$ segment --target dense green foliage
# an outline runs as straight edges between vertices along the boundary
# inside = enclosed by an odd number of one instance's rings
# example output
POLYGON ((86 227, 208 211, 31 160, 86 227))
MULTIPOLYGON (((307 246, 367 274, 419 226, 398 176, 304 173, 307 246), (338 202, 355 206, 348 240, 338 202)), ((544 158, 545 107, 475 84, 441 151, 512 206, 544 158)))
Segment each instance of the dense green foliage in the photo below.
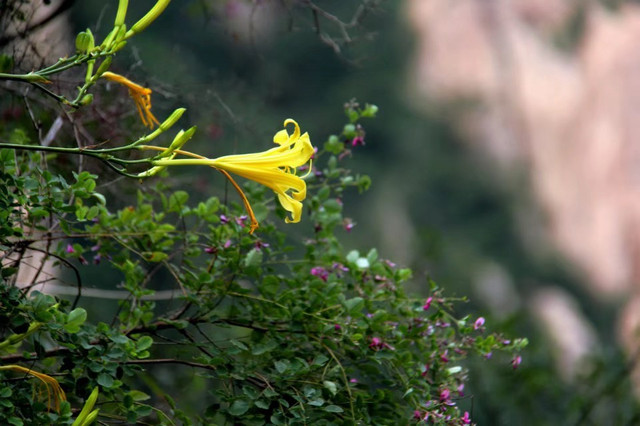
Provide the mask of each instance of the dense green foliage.
MULTIPOLYGON (((97 389, 97 420, 102 423, 223 424, 401 424, 419 421, 428 424, 470 424, 471 402, 465 389, 470 355, 486 364, 494 352, 507 351, 493 363, 509 373, 521 361, 517 353, 527 343, 486 332, 483 319, 460 314, 463 298, 451 298, 431 280, 417 279, 430 293, 415 297, 404 290, 413 273, 379 256, 375 248, 346 249, 342 242, 354 223, 342 213, 358 191, 366 191, 372 180, 349 170, 351 155, 364 148, 359 144, 377 107, 349 102, 345 108, 347 123, 338 132, 312 132, 312 141, 320 149, 313 161, 302 224, 282 225, 285 214, 270 190, 249 182, 243 187, 262 226, 251 236, 242 204, 233 202, 234 193, 200 199, 188 185, 172 184, 173 169, 145 181, 117 176, 130 173, 121 166, 148 166, 134 151, 97 152, 127 145, 139 128, 123 119, 107 122, 113 101, 95 87, 99 73, 109 68, 114 53, 126 51, 124 42, 105 43, 98 53, 91 50, 90 32, 84 30, 77 40, 77 55, 64 58, 41 74, 2 75, 11 82, 0 137, 0 250, 2 258, 2 304, 0 308, 0 351, 1 371, 0 423, 13 424, 89 424, 92 392, 97 389), (42 144, 42 129, 51 128, 61 107, 69 125, 51 145, 42 144), (79 91, 59 94, 58 85, 44 86, 41 78, 53 79, 67 69, 79 69, 82 75, 64 74, 79 91), (31 369, 59 381, 68 398, 56 408, 51 384, 14 366, 31 369), (51 290, 55 296, 29 290, 52 278, 63 283, 65 291, 51 290), (78 147, 77 130, 92 131, 100 146, 78 147), (93 297, 118 296, 117 304, 93 297), (87 110, 94 112, 93 121, 82 121, 87 110)), ((266 143, 251 141, 253 150, 265 149, 266 143)), ((123 32, 115 28, 111 33, 116 41, 123 32)), ((213 169, 201 168, 201 174, 214 174, 213 169)))
MULTIPOLYGON (((359 114, 352 106, 348 110, 351 121, 340 134, 327 137, 326 150, 319 151, 309 183, 308 210, 310 231, 301 243, 291 239, 267 218, 273 216, 274 198, 263 188, 251 183, 246 189, 262 225, 254 237, 248 234, 245 215, 238 204, 226 205, 214 197, 192 205, 186 190, 171 191, 159 180, 157 186, 140 186, 136 205, 110 212, 101 194, 95 192, 97 176, 84 172, 73 176, 73 183, 44 169, 42 155, 2 149, 3 209, 3 252, 17 261, 3 267, 2 339, 6 341, 36 325, 35 331, 1 348, 3 362, 29 364, 35 371, 54 373, 75 409, 96 385, 100 390, 101 421, 124 417, 128 421, 189 422, 190 417, 208 425, 241 417, 243 424, 350 423, 406 423, 417 409, 423 418, 428 412, 436 423, 449 424, 463 415, 455 403, 463 394, 466 371, 463 362, 470 352, 487 355, 496 350, 520 349, 523 343, 485 334, 481 322, 453 316, 453 302, 432 282, 429 301, 408 297, 402 288, 412 272, 378 257, 375 248, 363 254, 343 249, 337 236, 349 227, 342 215, 342 202, 350 195, 349 186, 364 190, 371 184, 368 176, 354 176, 343 167, 345 147, 349 146, 359 114), (46 242, 46 251, 61 267, 75 272, 78 297, 72 303, 36 292, 26 294, 25 284, 14 281, 23 254, 37 242, 46 242), (110 266, 103 285, 127 291, 111 324, 92 320, 92 314, 81 308, 84 269, 91 263, 110 266), (153 374, 156 365, 175 364, 197 369, 210 388, 201 390, 206 409, 200 414, 185 413, 172 401, 183 398, 180 388, 165 390, 153 374), (162 286, 175 289, 172 301, 157 303, 149 299, 162 286), (39 230, 38 237, 25 235, 26 229, 39 230)), ((9 380, 1 392, 12 397, 3 401, 3 422, 38 424, 70 422, 71 412, 66 402, 58 414, 49 410, 28 380, 9 380)), ((183 374, 185 370, 177 368, 171 374, 183 374)))

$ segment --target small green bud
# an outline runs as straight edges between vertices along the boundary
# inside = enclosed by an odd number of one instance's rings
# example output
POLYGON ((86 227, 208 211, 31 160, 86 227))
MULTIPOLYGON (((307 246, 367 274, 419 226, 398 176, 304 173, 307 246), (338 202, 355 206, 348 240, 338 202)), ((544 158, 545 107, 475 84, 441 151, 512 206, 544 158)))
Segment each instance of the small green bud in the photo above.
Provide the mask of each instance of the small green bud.
POLYGON ((152 140, 171 127, 178 121, 186 110, 185 108, 178 108, 163 122, 159 126, 159 127, 150 134, 144 138, 143 142, 148 142, 152 140))
POLYGON ((362 117, 375 117, 378 111, 378 107, 376 105, 372 104, 366 104, 364 111, 362 111, 361 116, 362 117))
POLYGON ((80 105, 84 105, 82 106, 89 105, 93 100, 93 94, 86 94, 80 101, 80 105))
POLYGON ((343 135, 348 138, 352 138, 356 136, 356 129, 355 125, 351 124, 347 124, 346 126, 345 124, 343 131, 343 135))
POLYGON ((78 34, 75 41, 76 49, 78 53, 86 53, 92 50, 95 46, 95 41, 93 35, 89 28, 87 30, 78 34))
POLYGON ((111 51, 113 53, 114 53, 120 50, 126 46, 127 42, 123 40, 124 41, 121 41, 117 42, 111 51))
POLYGON ((128 0, 119 0, 119 2, 115 20, 114 22, 114 26, 117 27, 123 25, 125 20, 126 15, 128 6, 128 0))
POLYGON ((192 137, 198 127, 194 126, 185 131, 181 130, 176 136, 170 146, 168 150, 171 152, 182 148, 183 145, 192 137))
POLYGON ((99 78, 102 74, 108 70, 111 64, 112 60, 112 56, 107 56, 100 65, 94 76, 94 80, 95 79, 99 78))
POLYGON ((170 2, 170 0, 158 0, 151 10, 132 26, 130 30, 127 32, 125 37, 128 38, 142 31, 156 19, 164 10, 170 2))
POLYGON ((86 418, 82 424, 82 426, 88 426, 95 422, 99 413, 99 409, 95 409, 97 410, 92 411, 86 418))

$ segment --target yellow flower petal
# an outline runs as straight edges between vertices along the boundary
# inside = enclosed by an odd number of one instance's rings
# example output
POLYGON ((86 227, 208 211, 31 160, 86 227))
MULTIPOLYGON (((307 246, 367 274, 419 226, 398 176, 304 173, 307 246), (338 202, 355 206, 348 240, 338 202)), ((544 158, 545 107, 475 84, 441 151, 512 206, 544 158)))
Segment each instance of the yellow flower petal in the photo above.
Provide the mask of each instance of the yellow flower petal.
MULTIPOLYGON (((214 159, 209 159, 186 151, 176 150, 176 152, 196 159, 160 159, 152 162, 155 166, 190 165, 208 165, 226 173, 231 173, 254 181, 272 189, 276 194, 280 203, 284 209, 290 213, 290 217, 284 219, 288 223, 295 223, 300 221, 302 213, 302 202, 306 196, 306 182, 300 177, 295 174, 296 168, 308 163, 314 152, 308 133, 300 134, 300 129, 298 123, 291 119, 286 119, 283 125, 294 124, 294 131, 290 136, 286 129, 276 132, 273 142, 280 146, 259 153, 255 153, 225 156, 214 159)), ((144 149, 162 149, 157 147, 140 146, 144 149)), ((245 205, 249 203, 242 194, 245 205)), ((239 187, 232 181, 240 192, 239 187)), ((246 209, 250 211, 250 206, 246 209)))
POLYGON ((126 86, 128 88, 130 96, 134 101, 141 120, 146 127, 153 128, 155 124, 159 126, 159 122, 151 111, 151 96, 152 90, 139 85, 131 81, 125 77, 118 74, 107 71, 102 74, 102 77, 126 86))
POLYGON ((56 379, 48 375, 17 365, 6 365, 4 366, 0 366, 0 370, 12 370, 28 374, 40 380, 44 386, 47 396, 47 405, 48 409, 55 408, 56 411, 60 411, 60 401, 66 401, 66 395, 56 379))
POLYGON ((308 163, 314 151, 307 133, 300 135, 299 125, 293 119, 287 119, 284 124, 294 124, 294 133, 290 136, 285 128, 274 135, 274 142, 280 146, 261 153, 230 155, 211 160, 211 164, 215 167, 255 181, 272 189, 277 195, 280 203, 284 209, 291 213, 291 218, 287 218, 285 222, 292 223, 299 222, 301 218, 302 206, 301 202, 306 196, 306 184, 304 180, 294 174, 291 170, 308 163))

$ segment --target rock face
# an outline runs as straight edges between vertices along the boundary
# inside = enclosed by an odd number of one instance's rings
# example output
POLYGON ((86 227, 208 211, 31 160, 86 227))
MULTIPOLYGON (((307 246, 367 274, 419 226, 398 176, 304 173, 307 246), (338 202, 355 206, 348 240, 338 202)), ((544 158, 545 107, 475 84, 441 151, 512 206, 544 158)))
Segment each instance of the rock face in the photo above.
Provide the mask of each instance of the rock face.
MULTIPOLYGON (((460 125, 470 142, 491 155, 506 174, 526 165, 533 194, 542 207, 547 224, 546 231, 557 247, 585 273, 585 282, 595 297, 640 297, 640 109, 640 7, 628 3, 614 11, 603 10, 597 2, 517 0, 407 0, 407 16, 418 37, 412 79, 420 102, 448 102, 471 99, 475 102, 460 114, 460 125), (573 41, 561 49, 556 41, 576 22, 573 41)), ((639 322, 627 316, 622 318, 628 341, 639 322)))
POLYGON ((23 71, 30 71, 55 62, 58 58, 68 56, 73 50, 73 42, 67 13, 73 4, 73 0, 33 0, 25 2, 11 0, 0 6, 0 52, 15 54, 15 60, 23 71))
POLYGON ((573 50, 561 50, 553 44, 550 29, 570 18, 571 11, 564 0, 541 2, 516 1, 436 0, 426 2, 415 0, 409 2, 408 15, 418 34, 419 43, 415 61, 414 83, 422 95, 439 102, 463 98, 477 100, 477 106, 464 112, 461 119, 472 143, 481 145, 506 169, 526 164, 529 168, 533 188, 547 215, 551 235, 561 249, 587 272, 589 283, 597 294, 628 294, 639 277, 638 258, 640 243, 640 143, 637 139, 640 121, 640 55, 637 50, 637 41, 640 36, 640 7, 628 6, 616 12, 607 12, 592 6, 586 13, 584 34, 573 50))

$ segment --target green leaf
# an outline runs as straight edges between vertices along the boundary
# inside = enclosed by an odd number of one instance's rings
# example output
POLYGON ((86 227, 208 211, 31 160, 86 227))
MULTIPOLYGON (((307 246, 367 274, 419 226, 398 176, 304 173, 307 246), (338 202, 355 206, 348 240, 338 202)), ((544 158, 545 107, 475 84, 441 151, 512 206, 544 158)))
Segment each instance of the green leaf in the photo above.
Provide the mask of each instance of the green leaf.
POLYGON ((252 349, 252 355, 261 355, 265 353, 270 352, 276 348, 278 347, 278 343, 274 340, 269 340, 265 343, 262 343, 254 345, 252 349))
POLYGON ((334 413, 341 413, 344 411, 341 407, 334 405, 330 405, 326 407, 325 406, 324 411, 334 413))
POLYGON ((279 360, 274 362, 275 367, 278 372, 282 374, 283 373, 289 368, 290 362, 287 360, 279 360))
POLYGON ((114 382, 114 380, 112 376, 105 373, 101 373, 103 374, 99 374, 96 380, 98 384, 106 388, 109 388, 113 386, 114 382))
POLYGON ((337 392, 337 386, 335 382, 329 381, 323 381, 323 384, 326 389, 333 395, 335 396, 337 392))
POLYGON ((229 342, 233 345, 240 349, 245 350, 243 351, 247 351, 250 349, 245 344, 235 339, 233 339, 229 342))
POLYGON ((355 297, 344 301, 344 305, 346 310, 348 314, 353 315, 356 313, 361 312, 364 307, 364 299, 361 297, 355 297))
POLYGON ((189 197, 188 193, 185 191, 175 191, 169 198, 169 202, 168 211, 173 212, 182 212, 183 208, 185 207, 189 197))
POLYGON ((10 425, 17 426, 23 426, 24 424, 22 420, 19 418, 14 416, 7 419, 7 420, 10 425))
POLYGON ((263 251, 259 249, 255 248, 254 248, 249 251, 245 257, 243 262, 246 267, 255 267, 259 266, 262 262, 263 256, 263 251))
POLYGON ((269 408, 269 403, 266 401, 261 399, 257 399, 259 400, 254 401, 254 405, 257 407, 265 410, 269 408))
POLYGON ((245 400, 240 399, 236 399, 229 408, 228 411, 231 415, 236 416, 241 416, 245 414, 248 410, 250 406, 249 402, 245 400))
POLYGON ((138 351, 142 351, 147 349, 150 348, 153 343, 153 339, 149 336, 142 336, 137 342, 136 347, 138 351))
POLYGON ((73 333, 77 333, 80 329, 81 325, 86 321, 87 316, 87 312, 82 308, 76 308, 68 314, 67 321, 64 325, 65 332, 73 333))

